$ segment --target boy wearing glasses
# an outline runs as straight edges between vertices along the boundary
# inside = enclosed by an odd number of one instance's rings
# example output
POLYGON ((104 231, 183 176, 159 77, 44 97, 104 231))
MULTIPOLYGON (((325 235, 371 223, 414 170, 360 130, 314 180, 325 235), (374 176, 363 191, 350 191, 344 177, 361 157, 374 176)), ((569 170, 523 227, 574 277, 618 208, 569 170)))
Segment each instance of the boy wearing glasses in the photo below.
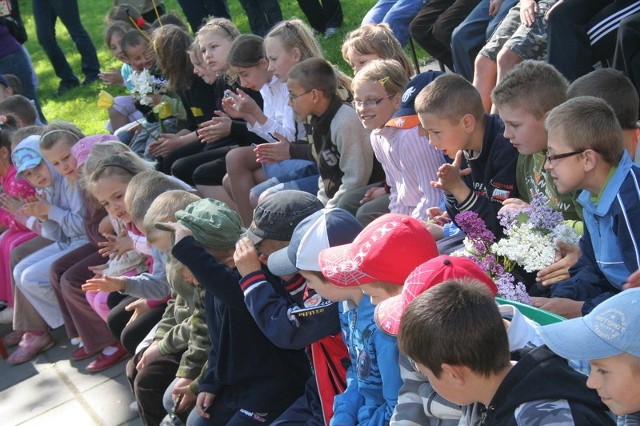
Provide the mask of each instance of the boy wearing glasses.
POLYGON ((611 107, 600 98, 583 96, 574 98, 553 109, 545 120, 545 126, 548 132, 548 153, 545 168, 561 194, 582 190, 577 200, 583 207, 584 233, 580 243, 581 255, 576 264, 570 269, 571 277, 555 285, 551 292, 552 299, 536 298, 533 304, 569 317, 581 316, 588 313, 598 304, 621 291, 630 273, 638 269, 640 262, 640 223, 637 219, 640 214, 640 168, 634 164, 623 146, 621 128, 611 107))
MULTIPOLYGON (((374 158, 368 135, 362 126, 353 107, 342 100, 338 94, 338 81, 332 65, 322 58, 309 58, 293 66, 287 75, 287 86, 289 90, 289 103, 299 119, 308 119, 311 128, 309 140, 296 141, 289 145, 288 155, 294 159, 304 159, 317 162, 319 174, 317 198, 328 208, 336 207, 338 200, 346 191, 364 186, 376 177, 381 181, 380 172, 380 166, 374 167, 374 158)), ((260 197, 264 198, 277 191, 284 189, 297 189, 285 183, 278 183, 262 193, 260 197)), ((259 152, 263 155, 268 155, 266 146, 259 152)), ((281 141, 286 141, 281 135, 274 135, 281 141)))
POLYGON ((432 185, 443 190, 445 194, 445 203, 448 214, 454 221, 457 213, 470 210, 475 212, 499 239, 503 234, 497 218, 497 213, 505 199, 519 197, 515 176, 517 157, 517 151, 503 135, 504 127, 499 117, 485 114, 479 93, 471 84, 462 77, 454 74, 446 74, 440 76, 422 90, 415 102, 415 108, 424 129, 428 131, 430 144, 452 159, 453 163, 440 166, 432 185))

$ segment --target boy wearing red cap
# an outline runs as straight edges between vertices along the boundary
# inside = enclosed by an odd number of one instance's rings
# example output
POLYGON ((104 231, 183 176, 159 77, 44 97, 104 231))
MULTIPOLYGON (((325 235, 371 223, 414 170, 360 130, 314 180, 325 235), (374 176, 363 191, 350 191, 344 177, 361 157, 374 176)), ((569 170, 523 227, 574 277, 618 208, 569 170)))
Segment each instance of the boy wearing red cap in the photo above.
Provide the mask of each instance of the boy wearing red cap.
POLYGON ((373 318, 374 304, 400 292, 405 279, 416 266, 437 255, 435 243, 427 229, 417 220, 405 215, 387 214, 375 220, 360 233, 353 243, 321 250, 318 261, 322 274, 305 274, 309 285, 325 298, 344 301, 341 307, 341 320, 344 339, 348 346, 357 380, 351 380, 345 392, 335 397, 333 424, 385 424, 389 422, 398 397, 401 380, 398 367, 398 352, 395 337, 382 333, 376 326, 373 318))
POLYGON ((426 375, 434 390, 444 398, 464 406, 462 424, 489 424, 493 425, 540 424, 572 425, 577 424, 614 424, 596 394, 587 388, 583 376, 570 368, 567 363, 544 346, 528 351, 517 363, 510 361, 509 342, 503 321, 491 291, 487 291, 487 285, 474 279, 459 278, 446 281, 424 292, 409 303, 401 317, 398 340, 401 351, 411 358, 417 369, 426 375))

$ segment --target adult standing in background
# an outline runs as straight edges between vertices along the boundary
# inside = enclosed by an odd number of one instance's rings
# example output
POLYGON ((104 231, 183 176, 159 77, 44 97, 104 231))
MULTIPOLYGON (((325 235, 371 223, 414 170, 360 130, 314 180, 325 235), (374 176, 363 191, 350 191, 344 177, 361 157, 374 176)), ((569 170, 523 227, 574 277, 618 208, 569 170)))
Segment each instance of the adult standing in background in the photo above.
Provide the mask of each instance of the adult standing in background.
POLYGON ((28 52, 21 43, 26 42, 27 37, 21 17, 17 0, 11 0, 11 15, 6 17, 0 17, 0 74, 12 74, 19 78, 22 88, 22 94, 34 103, 41 122, 47 124, 37 96, 37 78, 28 52))
POLYGON ((252 33, 264 37, 275 24, 283 20, 283 17, 279 2, 278 0, 238 0, 246 13, 252 33))
POLYGON ((84 85, 88 85, 98 80, 98 75, 100 71, 100 67, 95 48, 88 33, 83 26, 80 18, 77 0, 33 0, 33 13, 38 41, 43 48, 49 59, 56 74, 61 80, 58 88, 53 96, 60 95, 72 88, 80 85, 80 81, 73 71, 56 40, 55 24, 59 17, 74 42, 81 57, 82 70, 85 76, 84 85))
POLYGON ((329 37, 335 34, 342 25, 343 21, 343 11, 339 0, 297 0, 300 8, 306 16, 312 28, 318 33, 329 37))
POLYGON ((224 18, 231 20, 230 12, 227 4, 227 0, 177 0, 181 7, 194 34, 203 25, 203 21, 209 17, 224 18))

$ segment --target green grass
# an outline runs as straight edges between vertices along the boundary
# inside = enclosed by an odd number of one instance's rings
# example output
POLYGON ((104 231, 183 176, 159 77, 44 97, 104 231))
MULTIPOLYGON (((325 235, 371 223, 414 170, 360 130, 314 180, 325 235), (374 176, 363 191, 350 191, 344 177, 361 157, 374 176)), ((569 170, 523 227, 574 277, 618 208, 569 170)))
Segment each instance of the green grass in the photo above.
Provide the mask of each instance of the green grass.
MULTIPOLYGON (((104 125, 107 119, 106 111, 98 108, 96 104, 98 91, 107 87, 101 84, 95 84, 89 87, 74 89, 57 98, 53 98, 53 92, 57 89, 59 82, 44 52, 38 43, 36 38, 31 6, 32 2, 27 0, 20 0, 20 8, 29 36, 26 46, 31 55, 39 81, 38 93, 47 120, 63 120, 71 122, 80 127, 86 134, 105 133, 104 125)), ((120 65, 113 57, 103 41, 104 19, 112 3, 105 0, 78 0, 81 18, 96 47, 102 70, 120 65)), ((342 0, 344 15, 344 23, 340 32, 329 39, 320 36, 319 40, 328 59, 350 75, 350 70, 341 57, 340 47, 346 33, 359 25, 364 15, 376 0, 342 0)), ((58 41, 74 71, 82 79, 80 63, 80 56, 64 26, 59 21, 56 27, 58 41)), ((242 32, 249 32, 249 27, 245 13, 237 0, 228 0, 234 22, 242 32)), ((305 19, 304 15, 299 8, 296 0, 280 0, 284 18, 298 17, 305 19)), ((176 0, 165 0, 166 10, 181 11, 176 0)), ((107 90, 113 94, 117 94, 118 88, 111 87, 107 90)))

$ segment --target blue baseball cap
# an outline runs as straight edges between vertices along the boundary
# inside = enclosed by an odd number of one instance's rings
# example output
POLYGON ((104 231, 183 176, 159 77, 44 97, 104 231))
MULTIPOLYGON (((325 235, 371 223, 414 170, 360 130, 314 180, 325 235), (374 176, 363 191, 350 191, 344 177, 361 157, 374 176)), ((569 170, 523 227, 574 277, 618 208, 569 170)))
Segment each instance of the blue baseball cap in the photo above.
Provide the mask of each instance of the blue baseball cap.
POLYGON ((268 257, 268 267, 273 274, 280 276, 294 274, 300 270, 315 271, 321 270, 318 260, 319 252, 326 248, 351 243, 363 228, 353 215, 343 209, 336 208, 332 209, 323 209, 306 218, 297 225, 293 232, 289 246, 275 252, 268 257))
POLYGON ((403 94, 400 107, 393 116, 386 124, 386 126, 400 128, 411 128, 420 124, 416 114, 415 105, 415 100, 422 89, 432 82, 443 73, 439 71, 426 71, 415 76, 407 85, 403 94))
POLYGON ((7 88, 11 87, 7 80, 4 76, 5 75, 0 74, 0 84, 4 86, 7 88))
POLYGON ((33 135, 35 136, 30 136, 22 141, 18 145, 11 155, 12 162, 15 167, 18 174, 20 174, 27 170, 37 167, 43 160, 42 156, 38 150, 31 147, 33 141, 39 142, 39 136, 33 135))
POLYGON ((605 358, 627 353, 640 358, 640 288, 623 291, 599 304, 588 314, 583 317, 573 319, 541 327, 540 332, 542 338, 550 349, 565 358, 579 360, 589 360, 605 358))

